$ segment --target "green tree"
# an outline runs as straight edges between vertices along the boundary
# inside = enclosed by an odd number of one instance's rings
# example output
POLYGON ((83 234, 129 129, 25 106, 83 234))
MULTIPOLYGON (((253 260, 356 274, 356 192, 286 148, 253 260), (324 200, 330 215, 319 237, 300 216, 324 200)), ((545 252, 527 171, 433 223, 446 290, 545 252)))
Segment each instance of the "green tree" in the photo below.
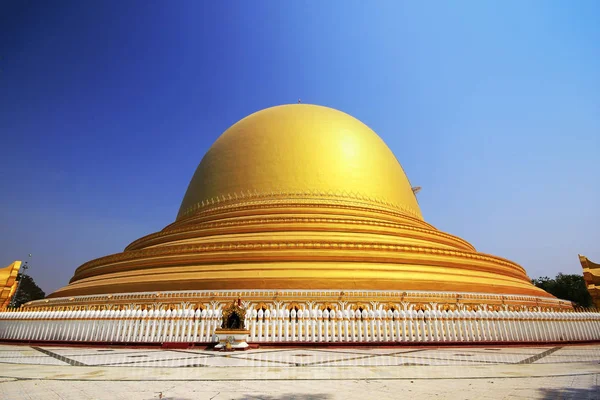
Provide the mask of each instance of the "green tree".
POLYGON ((536 286, 544 290, 560 299, 569 300, 582 307, 591 307, 593 304, 591 297, 587 289, 583 276, 575 274, 567 274, 559 273, 554 279, 547 277, 542 277, 532 280, 532 283, 536 286))
POLYGON ((19 274, 17 277, 18 283, 18 289, 14 296, 13 302, 15 307, 17 308, 26 303, 30 301, 42 299, 45 297, 45 293, 34 281, 29 275, 23 274, 19 274))

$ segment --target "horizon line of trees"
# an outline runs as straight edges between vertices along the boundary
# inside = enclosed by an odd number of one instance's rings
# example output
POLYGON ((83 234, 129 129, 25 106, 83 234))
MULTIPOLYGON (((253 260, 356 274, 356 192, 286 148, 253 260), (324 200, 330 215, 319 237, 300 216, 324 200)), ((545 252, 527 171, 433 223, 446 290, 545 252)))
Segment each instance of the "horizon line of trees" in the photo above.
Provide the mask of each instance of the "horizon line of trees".
POLYGON ((578 307, 589 308, 594 306, 590 293, 588 291, 583 275, 575 274, 568 274, 558 273, 555 278, 550 278, 546 276, 530 280, 534 285, 542 289, 560 299, 572 301, 578 307))

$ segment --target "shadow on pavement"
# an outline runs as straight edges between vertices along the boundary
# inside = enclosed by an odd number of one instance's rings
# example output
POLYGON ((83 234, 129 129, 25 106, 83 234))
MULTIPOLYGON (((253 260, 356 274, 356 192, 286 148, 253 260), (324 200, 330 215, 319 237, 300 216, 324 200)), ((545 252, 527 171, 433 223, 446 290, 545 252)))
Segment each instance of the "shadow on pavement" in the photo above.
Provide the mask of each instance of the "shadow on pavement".
POLYGON ((572 388, 550 389, 540 389, 540 394, 542 399, 566 399, 573 399, 600 400, 600 385, 595 385, 589 388, 572 388))

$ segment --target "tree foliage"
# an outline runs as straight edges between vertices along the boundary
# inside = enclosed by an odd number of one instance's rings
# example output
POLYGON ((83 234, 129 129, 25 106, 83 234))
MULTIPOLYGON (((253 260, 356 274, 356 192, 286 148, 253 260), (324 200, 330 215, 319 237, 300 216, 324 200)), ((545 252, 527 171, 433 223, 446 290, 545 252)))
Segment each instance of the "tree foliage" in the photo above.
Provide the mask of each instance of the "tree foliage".
POLYGON ((559 273, 555 278, 543 277, 532 280, 532 283, 536 286, 544 290, 560 299, 569 300, 582 307, 591 307, 593 304, 591 297, 587 289, 583 276, 575 274, 565 274, 559 273))
POLYGON ((23 274, 19 274, 17 278, 19 281, 18 291, 15 293, 14 302, 15 307, 17 308, 26 303, 30 301, 42 299, 45 297, 45 292, 39 287, 29 275, 23 274))

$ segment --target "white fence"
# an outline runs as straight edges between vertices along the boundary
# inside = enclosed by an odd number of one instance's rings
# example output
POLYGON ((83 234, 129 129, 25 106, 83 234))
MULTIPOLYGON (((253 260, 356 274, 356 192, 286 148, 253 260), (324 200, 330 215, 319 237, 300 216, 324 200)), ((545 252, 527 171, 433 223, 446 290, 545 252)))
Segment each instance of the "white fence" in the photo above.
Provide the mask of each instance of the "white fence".
MULTIPOLYGON (((362 310, 333 311, 316 309, 311 310, 261 309, 248 311, 246 315, 245 326, 250 331, 249 342, 261 343, 268 342, 442 342, 551 342, 600 340, 600 312, 560 312, 468 311, 362 310)), ((221 326, 222 314, 219 308, 199 310, 187 309, 155 311, 151 310, 53 311, 16 311, 0 313, 0 340, 71 342, 150 343, 181 342, 200 343, 214 342, 214 330, 221 326)))

